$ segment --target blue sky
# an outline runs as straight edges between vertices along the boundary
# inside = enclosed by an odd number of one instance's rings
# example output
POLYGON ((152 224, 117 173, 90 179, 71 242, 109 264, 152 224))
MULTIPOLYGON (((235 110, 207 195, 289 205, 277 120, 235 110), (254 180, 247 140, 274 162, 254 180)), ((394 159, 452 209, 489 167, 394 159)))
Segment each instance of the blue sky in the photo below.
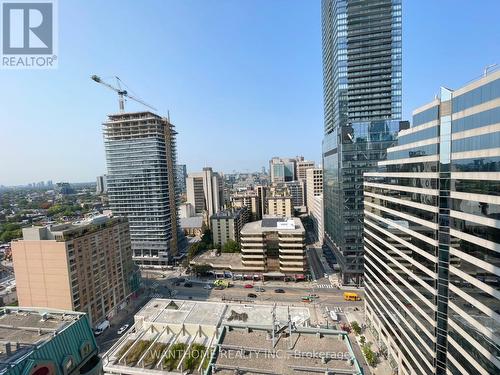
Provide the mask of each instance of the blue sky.
MULTIPOLYGON (((101 124, 107 113, 118 111, 117 98, 113 92, 90 81, 91 73, 106 77, 118 76, 142 99, 158 108, 163 115, 169 110, 178 132, 178 158, 191 172, 207 165, 224 172, 258 170, 273 156, 301 156, 320 162, 323 121, 320 0, 128 0, 88 1, 59 0, 59 68, 55 70, 20 71, 0 70, 0 137, 2 148, 0 156, 0 184, 11 185, 51 179, 55 181, 91 181, 106 170, 101 124)), ((500 62, 500 28, 498 18, 500 3, 496 0, 403 0, 403 113, 409 119, 412 109, 431 100, 441 85, 457 87, 480 75, 485 65, 500 62)), ((141 106, 129 101, 126 109, 141 110, 141 106)))

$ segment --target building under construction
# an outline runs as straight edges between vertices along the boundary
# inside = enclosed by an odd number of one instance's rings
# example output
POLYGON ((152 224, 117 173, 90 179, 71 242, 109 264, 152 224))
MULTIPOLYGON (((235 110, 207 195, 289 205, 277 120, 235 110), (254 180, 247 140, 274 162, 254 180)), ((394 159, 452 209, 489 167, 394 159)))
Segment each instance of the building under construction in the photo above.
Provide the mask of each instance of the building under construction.
POLYGON ((176 132, 169 119, 161 117, 149 111, 143 112, 123 112, 107 116, 108 120, 103 124, 103 128, 107 167, 108 194, 111 208, 115 216, 127 216, 130 226, 130 234, 134 261, 140 266, 155 267, 165 266, 171 258, 176 256, 178 248, 178 200, 176 185, 176 132))

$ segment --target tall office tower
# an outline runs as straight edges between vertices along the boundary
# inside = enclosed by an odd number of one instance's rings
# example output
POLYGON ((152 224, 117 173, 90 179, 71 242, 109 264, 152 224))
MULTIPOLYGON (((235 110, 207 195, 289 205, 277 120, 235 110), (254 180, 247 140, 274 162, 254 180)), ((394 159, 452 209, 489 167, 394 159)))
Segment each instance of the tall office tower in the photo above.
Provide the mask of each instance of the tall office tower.
POLYGON ((139 286, 140 274, 132 259, 132 253, 128 221, 123 218, 109 218, 105 216, 100 216, 85 221, 72 224, 62 224, 49 227, 32 227, 23 229, 23 240, 12 241, 12 254, 19 304, 28 307, 42 307, 86 312, 94 325, 112 316, 119 311, 120 307, 139 286))
POLYGON ((279 183, 296 180, 296 159, 292 158, 286 158, 274 157, 270 160, 269 164, 271 183, 279 183))
POLYGON ((185 164, 177 164, 176 167, 176 176, 178 189, 180 194, 185 194, 186 192, 186 187, 187 169, 185 164))
POLYGON ((196 214, 208 213, 208 217, 215 214, 222 208, 224 200, 223 184, 223 180, 217 172, 213 172, 211 167, 205 167, 202 172, 189 174, 186 180, 187 198, 187 202, 192 204, 194 206, 196 214))
POLYGON ((500 374, 500 229, 500 70, 454 91, 442 87, 440 97, 413 112, 413 128, 400 132, 397 146, 388 149, 388 160, 379 163, 379 171, 365 174, 365 293, 367 320, 399 374, 500 374))
POLYGON ((391 146, 398 131, 408 126, 405 122, 394 121, 401 119, 401 0, 322 0, 322 11, 323 73, 324 77, 324 129, 323 150, 325 242, 335 254, 340 267, 341 282, 346 284, 361 283, 363 274, 363 172, 373 169, 378 161, 386 158, 386 148, 391 146))
POLYGON ((176 158, 176 143, 174 126, 168 120, 150 112, 137 112, 133 113, 121 113, 108 116, 108 120, 103 125, 105 147, 108 173, 107 177, 110 206, 114 215, 128 217, 134 259, 139 266, 157 267, 166 265, 169 259, 177 254, 178 244, 178 201, 175 170, 176 158))
POLYGON ((107 176, 105 175, 100 175, 102 176, 97 176, 96 181, 96 194, 100 195, 101 194, 107 193, 107 176))
POLYGON ((296 171, 297 179, 300 180, 305 180, 306 178, 306 171, 315 167, 315 163, 313 161, 301 160, 296 162, 296 171))

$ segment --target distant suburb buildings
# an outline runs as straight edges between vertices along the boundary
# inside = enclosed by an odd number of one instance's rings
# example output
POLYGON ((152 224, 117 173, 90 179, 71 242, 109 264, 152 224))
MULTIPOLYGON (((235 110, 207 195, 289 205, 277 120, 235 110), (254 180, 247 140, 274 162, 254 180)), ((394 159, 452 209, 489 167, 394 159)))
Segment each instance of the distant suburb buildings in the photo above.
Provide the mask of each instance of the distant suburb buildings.
POLYGON ((402 35, 401 20, 401 0, 360 1, 356 0, 322 0, 323 79, 324 83, 324 124, 323 157, 325 242, 334 253, 340 266, 341 283, 358 284, 362 282, 363 266, 363 173, 372 170, 378 161, 385 159, 386 149, 393 145, 398 131, 408 127, 408 123, 397 121, 401 119, 402 61, 401 39, 402 35))
POLYGON ((440 97, 414 111, 412 128, 399 132, 398 144, 388 149, 387 160, 379 162, 377 171, 365 173, 365 209, 364 232, 365 254, 365 294, 367 319, 381 346, 386 348, 391 364, 398 374, 500 374, 499 347, 500 321, 500 70, 454 90, 442 88, 440 97))
POLYGON ((150 112, 110 114, 103 126, 107 166, 108 195, 112 211, 115 216, 126 216, 129 221, 134 261, 140 266, 157 267, 166 265, 169 259, 176 256, 178 249, 178 232, 176 174, 176 146, 174 126, 167 119, 150 112))
POLYGON ((132 293, 138 288, 140 276, 133 262, 128 222, 123 218, 110 218, 100 216, 83 222, 72 224, 61 224, 48 227, 31 227, 23 229, 23 240, 12 241, 12 256, 17 288, 19 306, 32 306, 85 312, 89 314, 90 321, 95 325, 112 316, 125 304, 132 293))

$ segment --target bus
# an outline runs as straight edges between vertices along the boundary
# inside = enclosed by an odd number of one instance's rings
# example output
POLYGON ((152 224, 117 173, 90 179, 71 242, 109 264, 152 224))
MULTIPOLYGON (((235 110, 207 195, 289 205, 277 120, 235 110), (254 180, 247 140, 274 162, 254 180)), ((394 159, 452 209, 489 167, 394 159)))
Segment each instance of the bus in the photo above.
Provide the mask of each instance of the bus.
POLYGON ((360 296, 356 293, 350 292, 344 292, 343 296, 345 301, 359 301, 361 300, 360 296))

